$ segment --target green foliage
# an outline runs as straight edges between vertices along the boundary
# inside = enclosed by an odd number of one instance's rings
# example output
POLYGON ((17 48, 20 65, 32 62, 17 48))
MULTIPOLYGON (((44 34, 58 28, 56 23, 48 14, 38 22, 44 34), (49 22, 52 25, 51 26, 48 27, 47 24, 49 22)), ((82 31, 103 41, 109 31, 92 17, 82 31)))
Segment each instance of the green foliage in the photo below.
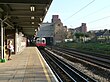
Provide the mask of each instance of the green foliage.
POLYGON ((76 38, 85 37, 89 37, 89 35, 85 33, 75 33, 76 38))
POLYGON ((80 38, 81 35, 82 37, 82 33, 75 33, 76 38, 80 38))
POLYGON ((74 48, 80 50, 84 50, 93 52, 105 54, 109 54, 110 56, 110 44, 100 43, 76 43, 70 42, 72 43, 67 43, 63 44, 65 43, 59 45, 62 47, 70 48, 74 48))

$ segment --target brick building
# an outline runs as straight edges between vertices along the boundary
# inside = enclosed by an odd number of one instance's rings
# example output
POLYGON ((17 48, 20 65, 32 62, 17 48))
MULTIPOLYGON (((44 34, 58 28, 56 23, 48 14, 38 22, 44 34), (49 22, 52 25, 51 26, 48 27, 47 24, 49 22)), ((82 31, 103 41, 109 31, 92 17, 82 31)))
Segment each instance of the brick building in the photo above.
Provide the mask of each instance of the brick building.
POLYGON ((87 28, 86 23, 81 23, 83 24, 79 27, 75 28, 75 31, 78 32, 86 33, 87 32, 87 28))
POLYGON ((54 41, 53 42, 53 44, 54 44, 64 41, 65 37, 66 39, 67 33, 67 27, 65 26, 63 26, 63 24, 59 18, 59 15, 53 15, 51 21, 51 23, 46 22, 48 23, 42 23, 42 25, 40 27, 40 31, 38 31, 37 36, 38 37, 45 37, 48 42, 48 44, 50 44, 50 40, 54 41))

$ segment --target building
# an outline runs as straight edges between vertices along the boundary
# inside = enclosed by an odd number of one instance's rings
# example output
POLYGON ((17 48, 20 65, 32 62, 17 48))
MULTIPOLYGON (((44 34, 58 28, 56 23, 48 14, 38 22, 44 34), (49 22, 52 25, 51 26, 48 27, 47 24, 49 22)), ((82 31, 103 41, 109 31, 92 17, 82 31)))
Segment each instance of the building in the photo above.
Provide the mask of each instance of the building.
POLYGON ((86 23, 81 23, 83 24, 79 27, 75 28, 75 31, 78 32, 86 33, 87 32, 87 28, 86 23))
POLYGON ((60 21, 59 16, 60 15, 52 15, 51 23, 54 23, 58 21, 59 19, 60 21))
POLYGON ((63 26, 64 32, 64 38, 67 38, 67 26, 63 26))
POLYGON ((61 20, 57 20, 54 24, 54 29, 55 27, 54 34, 55 32, 54 41, 55 39, 54 44, 61 42, 63 42, 65 37, 64 34, 65 34, 64 29, 63 22, 62 24, 61 20))
POLYGON ((69 28, 67 32, 67 38, 69 39, 73 38, 74 33, 75 31, 75 29, 69 28))
POLYGON ((51 23, 46 22, 48 23, 42 23, 40 27, 40 31, 39 32, 38 30, 37 37, 45 37, 47 41, 47 44, 50 44, 52 42, 54 44, 61 42, 63 42, 67 35, 67 27, 65 26, 63 26, 63 24, 59 18, 59 15, 52 15, 51 23))
POLYGON ((47 45, 52 44, 54 35, 54 30, 53 23, 47 23, 49 22, 45 23, 42 23, 40 27, 40 29, 37 33, 37 37, 45 37, 46 39, 47 45))

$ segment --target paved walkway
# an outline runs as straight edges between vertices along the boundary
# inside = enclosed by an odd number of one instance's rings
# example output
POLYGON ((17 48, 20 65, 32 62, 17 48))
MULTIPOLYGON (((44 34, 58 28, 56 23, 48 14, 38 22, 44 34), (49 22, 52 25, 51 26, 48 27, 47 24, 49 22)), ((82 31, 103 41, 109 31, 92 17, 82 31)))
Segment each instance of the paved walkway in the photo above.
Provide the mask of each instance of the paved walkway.
POLYGON ((56 81, 53 76, 52 74, 44 62, 37 48, 35 47, 28 47, 24 49, 22 53, 21 51, 21 53, 16 55, 12 55, 12 60, 10 60, 5 63, 0 63, 0 82, 56 82, 56 81))

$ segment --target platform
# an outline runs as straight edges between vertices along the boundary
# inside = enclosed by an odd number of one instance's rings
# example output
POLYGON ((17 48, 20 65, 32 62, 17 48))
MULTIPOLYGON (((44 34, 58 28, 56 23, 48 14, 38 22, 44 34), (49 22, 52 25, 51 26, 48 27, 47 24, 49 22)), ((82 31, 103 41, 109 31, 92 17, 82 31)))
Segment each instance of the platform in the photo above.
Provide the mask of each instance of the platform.
POLYGON ((52 71, 51 71, 49 67, 45 62, 39 51, 36 47, 26 47, 20 54, 12 55, 12 60, 10 60, 4 63, 0 63, 0 82, 58 82, 52 71))

